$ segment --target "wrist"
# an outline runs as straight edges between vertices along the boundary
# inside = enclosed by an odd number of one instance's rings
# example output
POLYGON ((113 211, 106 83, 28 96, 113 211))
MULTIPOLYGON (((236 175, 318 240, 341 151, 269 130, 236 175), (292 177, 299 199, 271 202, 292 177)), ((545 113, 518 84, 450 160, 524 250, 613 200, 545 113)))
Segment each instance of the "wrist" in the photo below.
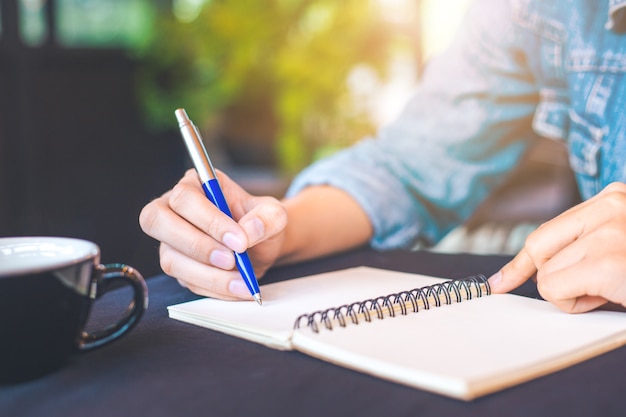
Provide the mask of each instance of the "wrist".
POLYGON ((373 230, 368 217, 357 202, 346 192, 337 188, 325 185, 307 187, 295 196, 281 201, 287 214, 287 224, 284 231, 284 238, 278 262, 287 263, 315 258, 350 249, 367 243, 372 236, 373 230))

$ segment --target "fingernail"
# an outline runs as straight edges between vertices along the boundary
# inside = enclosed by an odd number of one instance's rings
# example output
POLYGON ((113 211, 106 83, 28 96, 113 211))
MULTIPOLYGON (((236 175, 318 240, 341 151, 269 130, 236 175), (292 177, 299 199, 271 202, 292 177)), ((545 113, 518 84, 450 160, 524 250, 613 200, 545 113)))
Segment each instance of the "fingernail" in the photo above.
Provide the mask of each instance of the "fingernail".
POLYGON ((233 280, 229 282, 228 289, 231 294, 238 297, 245 298, 249 298, 250 294, 249 290, 244 282, 240 280, 233 280))
POLYGON ((489 286, 490 286, 492 290, 498 287, 500 284, 502 280, 502 275, 501 271, 498 271, 489 278, 488 279, 489 286))
POLYGON ((234 251, 239 253, 243 252, 247 249, 244 239, 237 235, 231 232, 226 232, 223 237, 223 243, 230 249, 234 251))
POLYGON ((265 225, 259 218, 255 217, 242 224, 242 225, 248 236, 250 244, 260 241, 264 237, 265 233, 265 225))
POLYGON ((211 264, 217 267, 222 269, 229 270, 233 268, 235 263, 234 262, 234 257, 232 252, 216 249, 211 252, 209 260, 211 264))

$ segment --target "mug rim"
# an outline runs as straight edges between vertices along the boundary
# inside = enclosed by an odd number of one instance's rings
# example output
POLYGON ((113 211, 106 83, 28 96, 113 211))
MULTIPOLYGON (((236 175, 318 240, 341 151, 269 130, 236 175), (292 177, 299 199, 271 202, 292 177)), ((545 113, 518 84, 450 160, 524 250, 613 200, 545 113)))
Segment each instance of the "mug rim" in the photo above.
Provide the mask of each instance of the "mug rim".
POLYGON ((0 278, 11 277, 37 273, 63 268, 73 265, 79 264, 97 257, 100 252, 99 246, 90 240, 69 237, 51 236, 18 236, 16 237, 0 237, 0 260, 5 256, 11 256, 3 254, 3 248, 7 251, 11 249, 29 244, 34 245, 42 245, 46 244, 67 247, 72 246, 79 249, 76 253, 56 260, 48 260, 44 263, 29 265, 25 263, 19 265, 7 266, 4 269, 1 261, 0 264, 0 278))

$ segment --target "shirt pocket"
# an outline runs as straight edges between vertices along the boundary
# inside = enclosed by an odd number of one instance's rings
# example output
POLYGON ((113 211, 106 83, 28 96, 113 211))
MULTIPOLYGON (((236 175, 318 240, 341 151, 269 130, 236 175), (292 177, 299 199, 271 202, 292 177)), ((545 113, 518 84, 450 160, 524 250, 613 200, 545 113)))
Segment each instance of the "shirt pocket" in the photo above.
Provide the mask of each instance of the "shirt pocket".
POLYGON ((606 128, 595 123, 590 118, 583 115, 570 108, 569 111, 569 126, 568 139, 569 157, 570 165, 576 175, 581 193, 584 198, 588 198, 598 193, 601 189, 601 178, 600 174, 601 166, 601 155, 603 143, 606 133, 606 128))
POLYGON ((569 124, 569 118, 568 113, 569 103, 566 95, 558 89, 546 88, 541 88, 540 93, 539 101, 534 114, 532 124, 533 130, 539 135, 550 139, 561 140, 566 140, 569 124))

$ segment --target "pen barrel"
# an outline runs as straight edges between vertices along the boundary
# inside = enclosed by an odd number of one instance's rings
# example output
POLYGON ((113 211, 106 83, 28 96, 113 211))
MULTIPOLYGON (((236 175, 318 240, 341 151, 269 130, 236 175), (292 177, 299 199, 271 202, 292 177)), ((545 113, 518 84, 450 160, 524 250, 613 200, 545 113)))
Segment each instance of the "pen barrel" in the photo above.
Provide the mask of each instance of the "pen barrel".
POLYGON ((207 181, 202 184, 205 194, 209 200, 223 212, 232 218, 232 215, 229 208, 217 179, 212 179, 207 181))
MULTIPOLYGON (((240 253, 234 252, 237 267, 241 274, 250 292, 254 295, 260 293, 260 291, 257 280, 254 274, 252 265, 248 255, 246 252, 240 253)), ((224 213, 232 218, 232 215, 226 201, 217 179, 212 179, 201 184, 208 199, 224 213)))
POLYGON ((259 294, 260 290, 255 276, 253 276, 253 270, 252 265, 247 252, 241 253, 234 252, 236 259, 236 263, 237 267, 245 282, 251 294, 259 294))

